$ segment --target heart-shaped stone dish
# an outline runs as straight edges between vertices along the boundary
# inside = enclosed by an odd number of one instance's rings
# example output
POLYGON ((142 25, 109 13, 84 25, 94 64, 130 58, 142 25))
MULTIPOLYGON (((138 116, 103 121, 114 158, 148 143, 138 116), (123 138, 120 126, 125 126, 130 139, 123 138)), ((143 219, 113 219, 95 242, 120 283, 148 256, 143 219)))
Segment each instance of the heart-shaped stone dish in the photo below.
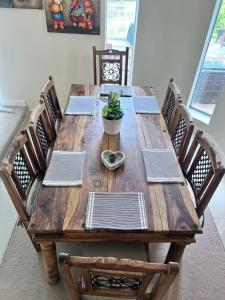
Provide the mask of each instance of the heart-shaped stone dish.
POLYGON ((119 167, 124 164, 125 160, 125 153, 121 151, 118 151, 114 152, 110 150, 106 150, 101 153, 101 158, 102 162, 105 166, 107 168, 110 170, 114 170, 118 168, 119 167))

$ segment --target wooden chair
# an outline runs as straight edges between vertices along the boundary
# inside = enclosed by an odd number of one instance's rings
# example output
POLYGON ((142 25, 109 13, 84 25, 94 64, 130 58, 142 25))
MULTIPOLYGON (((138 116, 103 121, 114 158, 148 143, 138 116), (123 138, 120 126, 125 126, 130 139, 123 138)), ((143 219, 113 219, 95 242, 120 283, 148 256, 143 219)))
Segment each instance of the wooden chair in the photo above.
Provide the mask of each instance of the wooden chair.
POLYGON ((167 264, 156 264, 133 260, 108 257, 84 257, 70 256, 67 254, 60 254, 59 260, 69 294, 71 300, 80 300, 82 295, 90 295, 102 297, 114 297, 114 299, 123 298, 137 299, 142 300, 146 299, 157 300, 163 299, 168 290, 178 273, 179 269, 179 264, 170 262, 167 264), (80 269, 80 273, 79 276, 75 276, 72 269, 76 270, 80 269))
POLYGON ((94 84, 97 85, 98 84, 97 75, 97 59, 98 61, 99 84, 106 84, 104 83, 112 84, 127 85, 128 77, 128 65, 129 47, 126 47, 126 51, 121 51, 112 49, 102 50, 96 50, 96 46, 93 46, 93 60, 94 80, 94 84), (123 73, 123 69, 124 67, 124 71, 123 73))
POLYGON ((49 78, 49 79, 45 85, 41 93, 41 98, 40 103, 44 102, 52 127, 53 127, 57 130, 59 128, 61 120, 62 120, 62 114, 61 110, 56 91, 53 79, 50 75, 49 78))
POLYGON ((177 86, 171 77, 169 84, 162 109, 162 114, 165 120, 167 126, 169 126, 169 124, 174 112, 174 110, 176 103, 180 103, 182 102, 179 88, 177 86))
POLYGON ((56 138, 56 132, 54 127, 52 127, 47 113, 45 105, 42 103, 37 106, 33 111, 30 118, 29 129, 30 135, 34 145, 39 163, 43 169, 46 168, 49 157, 51 151, 56 138))
POLYGON ((193 191, 195 198, 196 210, 199 217, 203 216, 203 227, 204 221, 204 211, 206 208, 216 189, 225 173, 225 169, 220 160, 213 146, 208 139, 204 136, 202 131, 198 130, 194 138, 190 148, 184 160, 181 165, 183 172, 191 187, 193 191))
MULTIPOLYGON (((14 141, 9 148, 6 154, 0 169, 0 175, 4 183, 14 205, 18 213, 20 220, 18 224, 23 226, 27 229, 36 201, 38 193, 40 189, 43 176, 43 172, 40 167, 36 158, 33 147, 28 135, 27 130, 23 130, 21 134, 16 137, 14 141)), ((31 234, 28 234, 36 250, 39 251, 41 247, 33 241, 31 234)))
POLYGON ((182 162, 186 154, 194 128, 194 126, 192 118, 189 112, 189 111, 185 105, 181 103, 177 103, 175 106, 174 112, 173 116, 169 125, 169 131, 174 148, 180 163, 182 162))

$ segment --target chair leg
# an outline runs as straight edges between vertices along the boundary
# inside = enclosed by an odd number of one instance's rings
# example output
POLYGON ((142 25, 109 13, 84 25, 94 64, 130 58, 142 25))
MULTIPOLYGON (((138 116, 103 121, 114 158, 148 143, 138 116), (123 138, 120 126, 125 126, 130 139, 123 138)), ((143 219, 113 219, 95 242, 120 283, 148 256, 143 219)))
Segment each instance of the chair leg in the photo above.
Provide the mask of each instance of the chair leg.
POLYGON ((166 263, 170 262, 170 261, 174 262, 178 262, 179 263, 181 259, 186 246, 186 244, 178 243, 176 243, 172 242, 169 249, 165 262, 166 263))
POLYGON ((83 241, 82 244, 82 256, 85 256, 86 251, 85 250, 86 245, 83 241))
POLYGON ((150 254, 149 247, 149 243, 144 243, 146 254, 148 262, 150 262, 150 254))

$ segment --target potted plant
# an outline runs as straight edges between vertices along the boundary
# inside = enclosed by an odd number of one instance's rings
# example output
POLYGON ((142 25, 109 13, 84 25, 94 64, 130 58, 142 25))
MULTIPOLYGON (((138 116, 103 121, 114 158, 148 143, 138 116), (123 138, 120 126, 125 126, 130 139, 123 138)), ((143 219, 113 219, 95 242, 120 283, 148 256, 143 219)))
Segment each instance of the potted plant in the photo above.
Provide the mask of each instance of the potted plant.
POLYGON ((121 93, 111 92, 110 92, 107 98, 101 99, 106 102, 107 102, 107 105, 103 108, 102 113, 104 128, 105 133, 111 135, 115 135, 119 133, 124 113, 121 109, 120 105, 120 101, 119 98, 121 97, 121 93))

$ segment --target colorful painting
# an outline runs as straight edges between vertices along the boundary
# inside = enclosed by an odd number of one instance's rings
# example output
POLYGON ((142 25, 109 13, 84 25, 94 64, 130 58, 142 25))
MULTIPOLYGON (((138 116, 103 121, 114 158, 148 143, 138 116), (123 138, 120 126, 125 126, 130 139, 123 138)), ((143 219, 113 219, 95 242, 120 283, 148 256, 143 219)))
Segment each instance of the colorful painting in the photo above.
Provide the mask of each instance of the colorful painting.
POLYGON ((14 8, 31 9, 42 9, 43 7, 43 0, 0 0, 0 8, 14 8))
POLYGON ((89 34, 100 35, 100 0, 45 0, 45 8, 46 12, 47 28, 49 32, 68 33, 89 34))

